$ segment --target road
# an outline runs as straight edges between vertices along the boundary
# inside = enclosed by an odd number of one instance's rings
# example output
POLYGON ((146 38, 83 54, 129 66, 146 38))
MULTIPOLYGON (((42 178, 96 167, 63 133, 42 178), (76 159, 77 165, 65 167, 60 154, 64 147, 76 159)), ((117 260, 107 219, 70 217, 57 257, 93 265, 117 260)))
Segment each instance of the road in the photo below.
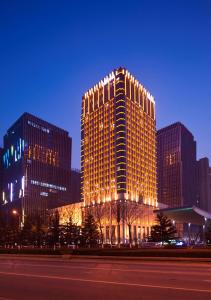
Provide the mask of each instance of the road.
POLYGON ((184 300, 211 299, 211 264, 207 263, 161 262, 148 262, 123 260, 95 259, 76 258, 72 259, 42 258, 35 257, 31 258, 17 257, 13 256, 0 257, 0 300, 13 300, 17 299, 26 300, 42 299, 49 300, 83 300, 81 299, 108 300, 118 299, 125 300, 161 300, 159 299, 184 300))

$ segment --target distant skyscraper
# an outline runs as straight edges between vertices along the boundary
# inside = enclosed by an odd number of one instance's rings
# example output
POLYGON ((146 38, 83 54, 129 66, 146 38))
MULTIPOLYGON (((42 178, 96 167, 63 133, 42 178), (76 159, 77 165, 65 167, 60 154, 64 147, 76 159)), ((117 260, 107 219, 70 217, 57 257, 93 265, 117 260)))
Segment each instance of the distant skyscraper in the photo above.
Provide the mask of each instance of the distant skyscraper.
POLYGON ((196 143, 192 134, 184 125, 179 122, 161 129, 157 133, 157 164, 158 186, 158 201, 172 207, 176 207, 194 205, 196 204, 196 180, 195 176, 196 158, 196 143))
MULTIPOLYGON (((146 89, 124 68, 118 68, 85 93, 82 100, 81 123, 81 164, 82 186, 82 197, 85 207, 96 205, 96 207, 102 203, 109 204, 111 201, 115 203, 142 203, 148 207, 154 207, 157 205, 156 176, 156 138, 155 115, 155 104, 154 99, 146 89)), ((104 228, 108 237, 108 230, 112 230, 112 235, 115 231, 115 222, 110 221, 111 228, 104 228)), ((122 237, 127 236, 123 223, 122 225, 122 237)), ((134 237, 136 234, 136 226, 134 226, 134 237)), ((122 216, 122 224, 124 221, 125 216, 122 216)), ((144 225, 148 228, 149 223, 144 225)), ((125 210, 122 214, 127 214, 125 210)), ((121 216, 118 212, 116 216, 121 216)))
POLYGON ((211 167, 209 166, 209 162, 208 158, 204 157, 206 158, 202 158, 198 161, 197 162, 197 206, 198 206, 202 209, 211 212, 211 167))
POLYGON ((66 131, 57 127, 30 114, 24 113, 8 130, 4 138, 3 163, 3 184, 2 203, 5 208, 9 209, 14 207, 18 209, 22 219, 26 216, 38 213, 45 215, 46 209, 70 203, 70 189, 71 147, 71 139, 66 131))

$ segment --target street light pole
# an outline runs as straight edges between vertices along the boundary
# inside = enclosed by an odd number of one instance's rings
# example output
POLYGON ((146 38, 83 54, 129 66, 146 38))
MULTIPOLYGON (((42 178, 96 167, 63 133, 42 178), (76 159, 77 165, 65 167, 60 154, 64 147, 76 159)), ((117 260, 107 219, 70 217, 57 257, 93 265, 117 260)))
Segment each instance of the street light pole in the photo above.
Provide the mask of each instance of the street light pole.
POLYGON ((15 209, 13 209, 12 212, 13 215, 18 217, 18 228, 21 229, 21 220, 19 212, 15 209))
POLYGON ((191 223, 188 223, 188 243, 190 247, 191 238, 190 235, 190 231, 191 223))
POLYGON ((208 218, 204 217, 204 221, 203 230, 203 243, 205 246, 206 242, 206 227, 207 219, 208 218))

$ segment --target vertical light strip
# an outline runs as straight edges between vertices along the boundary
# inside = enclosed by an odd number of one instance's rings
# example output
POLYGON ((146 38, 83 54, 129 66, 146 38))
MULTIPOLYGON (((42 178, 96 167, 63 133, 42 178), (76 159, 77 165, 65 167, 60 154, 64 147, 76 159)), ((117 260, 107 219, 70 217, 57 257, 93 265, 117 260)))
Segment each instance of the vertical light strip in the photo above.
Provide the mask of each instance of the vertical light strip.
POLYGON ((13 183, 10 183, 10 200, 12 203, 13 199, 13 183))
POLYGON ((87 98, 86 102, 87 100, 88 110, 88 114, 90 112, 90 108, 89 97, 87 97, 87 98))
POLYGON ((25 190, 25 176, 23 176, 21 180, 22 194, 24 198, 25 190))

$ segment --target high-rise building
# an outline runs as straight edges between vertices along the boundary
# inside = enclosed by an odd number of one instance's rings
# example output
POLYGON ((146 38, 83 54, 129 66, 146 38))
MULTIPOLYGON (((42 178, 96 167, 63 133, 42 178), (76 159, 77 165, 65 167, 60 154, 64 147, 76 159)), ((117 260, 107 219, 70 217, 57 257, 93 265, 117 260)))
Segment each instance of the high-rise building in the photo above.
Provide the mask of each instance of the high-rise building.
POLYGON ((192 134, 184 125, 178 122, 157 131, 157 164, 158 186, 158 202, 165 204, 171 207, 176 207, 196 205, 196 178, 195 174, 196 162, 196 143, 192 134))
POLYGON ((197 206, 206 211, 207 211, 211 212, 211 167, 209 166, 209 162, 208 158, 204 157, 197 161, 197 206))
MULTIPOLYGON (((81 122, 81 175, 82 193, 81 197, 84 202, 84 206, 87 207, 109 203, 141 203, 149 208, 155 207, 157 203, 156 178, 156 137, 155 104, 153 96, 124 68, 120 67, 111 73, 92 88, 85 93, 82 99, 81 122)), ((115 230, 115 225, 110 219, 110 227, 111 232, 115 230)), ((123 225, 123 240, 126 235, 126 230, 123 225)), ((134 235, 136 235, 137 228, 134 228, 134 235)), ((116 223, 120 224, 120 216, 116 223)), ((104 228, 107 236, 107 228, 104 228)))
POLYGON ((3 184, 2 203, 6 209, 17 208, 23 221, 25 216, 39 213, 45 217, 46 209, 70 203, 71 159, 71 139, 66 131, 36 117, 28 113, 24 113, 8 130, 4 138, 3 161, 3 184))
POLYGON ((115 70, 86 93, 83 97, 82 105, 81 128, 81 155, 82 189, 82 197, 87 204, 120 199, 141 200, 145 203, 155 205, 156 203, 156 160, 155 137, 155 103, 153 98, 147 90, 124 68, 120 68, 115 70))

